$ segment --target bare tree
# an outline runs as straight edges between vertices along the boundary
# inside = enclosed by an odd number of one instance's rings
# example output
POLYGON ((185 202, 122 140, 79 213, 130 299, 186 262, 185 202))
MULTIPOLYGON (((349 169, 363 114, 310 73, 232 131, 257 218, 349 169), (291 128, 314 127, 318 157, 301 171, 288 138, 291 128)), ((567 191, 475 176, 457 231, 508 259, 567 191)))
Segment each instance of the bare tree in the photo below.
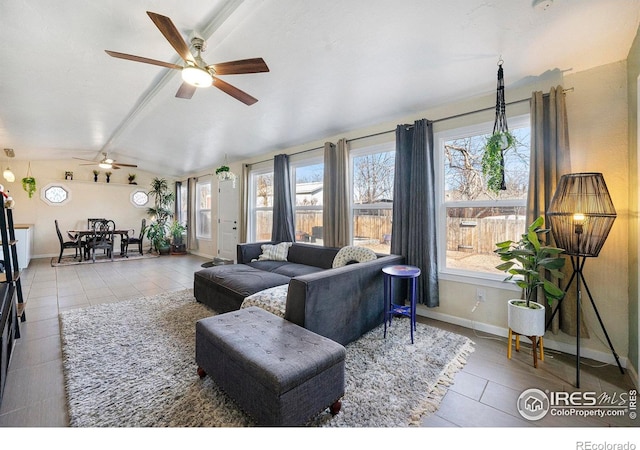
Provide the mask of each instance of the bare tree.
POLYGON ((354 194, 354 202, 357 204, 370 204, 385 201, 391 201, 393 198, 393 183, 395 167, 395 152, 384 152, 366 155, 354 158, 354 178, 353 182, 354 194))
POLYGON ((476 200, 502 198, 521 198, 526 192, 528 184, 529 168, 529 148, 528 129, 520 129, 512 131, 516 140, 516 144, 505 151, 505 178, 507 190, 496 195, 486 188, 486 181, 482 173, 482 158, 485 142, 488 136, 473 136, 451 140, 445 143, 445 186, 447 200, 476 200))

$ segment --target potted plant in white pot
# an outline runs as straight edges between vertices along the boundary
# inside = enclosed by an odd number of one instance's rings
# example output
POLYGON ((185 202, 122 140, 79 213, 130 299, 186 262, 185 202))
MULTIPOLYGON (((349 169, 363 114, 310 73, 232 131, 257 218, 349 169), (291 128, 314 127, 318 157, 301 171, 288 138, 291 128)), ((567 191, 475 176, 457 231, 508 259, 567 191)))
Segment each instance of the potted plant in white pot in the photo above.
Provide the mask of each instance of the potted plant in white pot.
POLYGON ((546 277, 545 272, 556 278, 562 278, 563 274, 560 271, 566 261, 558 256, 565 250, 543 244, 541 238, 551 230, 542 228, 545 219, 541 215, 530 225, 519 241, 506 241, 497 243, 495 252, 503 262, 495 268, 510 274, 504 281, 512 281, 523 290, 523 298, 508 300, 508 326, 512 331, 525 336, 543 336, 545 332, 545 307, 536 301, 538 288, 542 288, 547 301, 551 304, 555 300, 559 300, 564 296, 564 292, 546 277))

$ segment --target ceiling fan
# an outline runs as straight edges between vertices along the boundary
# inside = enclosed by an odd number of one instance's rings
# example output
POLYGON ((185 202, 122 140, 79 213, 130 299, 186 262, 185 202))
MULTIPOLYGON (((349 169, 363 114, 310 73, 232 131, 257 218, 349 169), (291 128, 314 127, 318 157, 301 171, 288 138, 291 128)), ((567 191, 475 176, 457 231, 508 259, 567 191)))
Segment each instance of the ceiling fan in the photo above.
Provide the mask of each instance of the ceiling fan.
POLYGON ((92 164, 79 164, 82 165, 97 165, 101 168, 106 169, 119 169, 122 167, 137 167, 137 165, 132 164, 116 163, 116 161, 112 159, 107 157, 107 153, 103 153, 103 159, 97 162, 92 160, 74 157, 74 159, 85 161, 90 161, 92 164))
POLYGON ((195 51, 195 57, 191 52, 187 44, 169 17, 148 11, 148 15, 164 36, 184 61, 184 66, 133 55, 106 50, 106 53, 113 57, 160 66, 181 71, 183 82, 176 94, 177 98, 190 99, 198 87, 208 87, 212 85, 247 105, 251 105, 259 100, 216 77, 220 75, 242 74, 270 72, 263 58, 256 58, 232 61, 216 64, 208 64, 201 58, 201 52, 205 50, 206 42, 200 37, 196 36, 191 39, 191 44, 195 51))

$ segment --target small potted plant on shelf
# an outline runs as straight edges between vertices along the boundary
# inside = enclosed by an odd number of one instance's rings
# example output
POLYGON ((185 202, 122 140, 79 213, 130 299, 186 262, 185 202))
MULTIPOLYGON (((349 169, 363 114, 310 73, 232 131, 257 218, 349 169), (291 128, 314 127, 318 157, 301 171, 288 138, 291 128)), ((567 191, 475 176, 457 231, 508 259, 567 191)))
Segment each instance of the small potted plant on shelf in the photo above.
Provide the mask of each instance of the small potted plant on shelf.
POLYGON ((94 180, 94 182, 97 182, 98 180, 98 176, 100 172, 97 170, 93 170, 94 180))
POLYGON ((106 182, 108 183, 110 182, 110 178, 112 174, 112 172, 110 171, 108 171, 105 173, 106 177, 106 182))
POLYGON ((512 281, 523 290, 523 298, 508 300, 508 326, 512 331, 525 336, 543 336, 545 332, 545 307, 536 301, 538 288, 543 289, 545 296, 550 305, 554 300, 560 300, 565 293, 545 276, 547 272, 554 277, 559 279, 564 277, 560 270, 566 261, 558 256, 565 250, 543 244, 541 238, 551 230, 542 228, 544 217, 540 216, 531 224, 518 242, 508 241, 497 243, 494 251, 503 262, 495 268, 510 274, 504 281, 512 281))
POLYGON ((138 184, 135 182, 136 174, 130 174, 132 173, 128 174, 128 180, 129 184, 136 185, 138 184))

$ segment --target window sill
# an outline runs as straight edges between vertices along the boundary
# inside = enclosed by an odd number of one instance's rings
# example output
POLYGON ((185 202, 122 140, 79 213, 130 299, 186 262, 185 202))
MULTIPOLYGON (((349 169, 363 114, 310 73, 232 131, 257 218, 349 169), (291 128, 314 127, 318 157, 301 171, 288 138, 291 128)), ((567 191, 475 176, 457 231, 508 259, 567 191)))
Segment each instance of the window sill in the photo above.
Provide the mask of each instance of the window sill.
POLYGON ((483 274, 471 272, 462 273, 462 272, 441 271, 438 276, 438 280, 442 280, 488 287, 493 288, 507 290, 517 292, 521 292, 521 288, 513 283, 503 281, 504 277, 499 275, 483 274))

